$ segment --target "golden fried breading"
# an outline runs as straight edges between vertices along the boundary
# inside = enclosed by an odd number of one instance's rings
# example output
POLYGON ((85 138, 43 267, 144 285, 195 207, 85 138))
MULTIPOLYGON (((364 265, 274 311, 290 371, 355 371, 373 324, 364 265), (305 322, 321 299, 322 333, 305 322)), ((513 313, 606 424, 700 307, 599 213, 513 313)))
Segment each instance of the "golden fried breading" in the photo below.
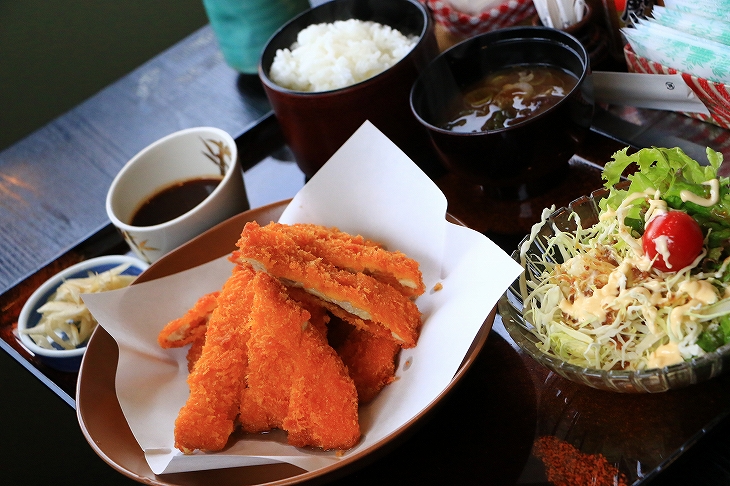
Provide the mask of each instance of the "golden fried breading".
POLYGON ((299 246, 317 256, 329 261, 334 265, 352 272, 363 272, 382 282, 389 284, 408 297, 414 298, 422 294, 426 290, 418 263, 401 252, 395 251, 388 251, 375 243, 366 240, 360 236, 352 236, 335 228, 327 228, 312 224, 301 224, 285 225, 275 223, 271 225, 274 230, 286 232, 299 246))
POLYGON ((199 340, 205 334, 207 323, 213 311, 217 305, 217 298, 220 291, 215 291, 199 298, 192 308, 187 311, 182 317, 170 321, 162 330, 158 336, 158 343, 163 348, 168 348, 181 347, 199 340))
POLYGON ((288 443, 298 447, 319 447, 325 450, 339 449, 343 451, 354 446, 360 439, 357 390, 354 383, 340 357, 328 344, 326 339, 311 325, 303 331, 291 387, 289 410, 282 427, 288 432, 288 443))
POLYGON ((337 239, 343 242, 372 247, 382 248, 382 245, 374 241, 367 239, 360 235, 354 236, 348 233, 341 231, 337 228, 307 223, 295 223, 291 225, 287 225, 295 231, 302 233, 302 236, 307 235, 312 239, 332 240, 337 239))
POLYGON ((245 226, 238 244, 239 250, 234 253, 233 258, 240 263, 250 263, 255 269, 264 271, 278 278, 288 286, 298 286, 326 301, 336 304, 365 321, 373 321, 382 324, 403 347, 414 347, 416 343, 421 323, 420 313, 415 303, 390 286, 362 273, 354 273, 341 269, 303 249, 285 232, 278 231, 270 225, 263 228, 254 222, 249 222, 245 226))
POLYGON ((202 354, 202 350, 205 343, 205 335, 204 333, 191 343, 191 347, 189 348, 186 356, 188 372, 192 372, 197 362, 202 354))
POLYGON ((401 349, 399 345, 391 339, 372 335, 368 332, 353 328, 342 344, 335 349, 341 358, 354 382, 357 389, 360 405, 373 400, 385 386, 394 381, 395 377, 395 359, 401 349))
POLYGON ((184 316, 169 323, 157 337, 163 349, 191 344, 188 354, 190 396, 175 421, 175 447, 184 452, 222 450, 238 422, 245 432, 260 432, 278 428, 287 431, 289 444, 299 447, 317 447, 327 450, 352 448, 360 439, 358 405, 372 400, 394 378, 396 358, 401 347, 416 346, 422 318, 413 298, 425 290, 418 264, 399 252, 387 252, 377 243, 330 228, 308 224, 284 225, 273 223, 263 227, 253 222, 246 224, 230 260, 238 264, 220 292, 203 296, 184 316))
POLYGON ((187 454, 197 449, 211 451, 222 450, 234 428, 234 422, 238 414, 241 392, 244 383, 247 364, 248 321, 253 298, 251 289, 254 273, 250 266, 236 266, 218 296, 217 305, 208 322, 205 342, 201 355, 187 380, 190 388, 190 394, 186 403, 180 411, 175 423, 175 447, 187 454))
MULTIPOLYGON (((242 391, 239 421, 246 432, 258 432, 280 427, 287 431, 289 443, 298 446, 311 446, 326 449, 342 449, 350 447, 360 439, 356 389, 344 366, 319 329, 324 323, 315 324, 310 321, 311 315, 287 295, 287 290, 275 277, 259 272, 254 279, 254 296, 250 319, 251 336, 248 344, 249 362, 246 388, 242 391), (314 398, 319 394, 326 394, 326 399, 314 398)), ((319 309, 315 309, 319 319, 323 315, 319 309)))
POLYGON ((218 290, 205 295, 198 299, 192 308, 187 311, 183 316, 168 323, 158 335, 158 342, 162 348, 170 348, 181 347, 192 344, 187 354, 188 371, 192 371, 202 352, 208 321, 217 304, 218 290))
POLYGON ((300 302, 308 302, 312 308, 318 304, 333 312, 335 319, 331 319, 328 325, 327 338, 332 333, 334 341, 329 339, 330 344, 342 359, 355 383, 360 403, 366 403, 375 398, 382 388, 394 380, 395 366, 395 359, 401 347, 382 326, 370 321, 366 327, 359 318, 350 314, 338 307, 321 300, 300 288, 290 287, 288 290, 290 297, 300 302), (377 334, 364 329, 377 329, 377 334))
POLYGON ((288 412, 292 376, 303 328, 309 325, 310 314, 288 298, 285 287, 276 279, 264 273, 256 273, 253 285, 254 298, 250 318, 250 338, 248 344, 248 369, 246 377, 247 386, 242 390, 239 420, 243 429, 248 432, 260 432, 282 427, 282 423, 288 412))

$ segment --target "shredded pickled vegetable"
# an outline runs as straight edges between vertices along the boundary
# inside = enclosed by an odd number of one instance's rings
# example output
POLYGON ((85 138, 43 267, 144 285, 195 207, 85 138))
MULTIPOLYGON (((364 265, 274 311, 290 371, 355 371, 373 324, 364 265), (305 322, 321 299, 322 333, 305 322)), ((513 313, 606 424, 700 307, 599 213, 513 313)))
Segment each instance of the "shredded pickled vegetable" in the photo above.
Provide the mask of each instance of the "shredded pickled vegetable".
POLYGON ((84 343, 91 335, 97 323, 82 300, 81 294, 102 292, 122 288, 129 285, 135 280, 136 276, 122 274, 131 264, 123 264, 104 272, 98 273, 89 272, 88 277, 67 279, 60 285, 56 291, 37 311, 42 315, 37 325, 31 328, 24 329, 23 332, 29 335, 38 346, 48 349, 54 349, 53 342, 64 349, 73 349, 84 343))
POLYGON ((527 272, 520 286, 524 304, 524 316, 533 326, 532 332, 541 340, 541 350, 574 365, 601 370, 640 370, 662 367, 700 356, 730 342, 730 283, 728 240, 718 246, 711 236, 713 232, 730 230, 730 211, 728 221, 710 225, 700 213, 722 211, 719 206, 730 201, 728 179, 716 175, 722 157, 708 148, 711 167, 701 167, 677 149, 646 149, 628 157, 625 150, 614 155, 615 162, 607 164, 604 176, 611 194, 600 202, 599 222, 585 228, 575 213, 576 231, 562 231, 553 225, 553 235, 546 242, 546 252, 539 254, 528 251, 540 228, 548 223, 548 210, 534 228, 528 241, 519 249, 523 266, 542 270, 527 272), (692 264, 672 272, 663 272, 652 266, 652 261, 644 254, 641 244, 644 223, 656 215, 678 206, 698 220, 705 236, 705 248, 692 264), (707 180, 719 180, 721 197, 713 209, 677 199, 672 196, 678 185, 705 199, 712 189, 707 180), (627 190, 615 189, 617 164, 622 169, 635 161, 641 170, 628 178, 633 181, 627 190), (653 163, 638 164, 651 159, 653 163))

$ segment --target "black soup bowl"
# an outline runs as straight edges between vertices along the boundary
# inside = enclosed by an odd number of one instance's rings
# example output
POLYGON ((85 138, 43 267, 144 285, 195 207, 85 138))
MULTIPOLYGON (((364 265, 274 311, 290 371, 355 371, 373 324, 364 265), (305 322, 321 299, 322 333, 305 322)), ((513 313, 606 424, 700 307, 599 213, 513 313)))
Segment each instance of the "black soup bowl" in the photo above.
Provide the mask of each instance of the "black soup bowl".
POLYGON ((468 181, 483 186, 485 193, 495 197, 521 200, 543 192, 565 175, 570 159, 590 128, 594 110, 593 86, 590 77, 590 62, 585 49, 576 38, 560 30, 542 27, 514 27, 489 32, 466 40, 443 52, 424 69, 411 90, 411 108, 415 116, 426 128, 442 162, 448 170, 468 181), (576 86, 555 104, 546 110, 507 127, 475 132, 458 132, 443 128, 455 103, 462 99, 464 92, 491 73, 510 67, 547 66, 566 72, 577 79, 576 86))

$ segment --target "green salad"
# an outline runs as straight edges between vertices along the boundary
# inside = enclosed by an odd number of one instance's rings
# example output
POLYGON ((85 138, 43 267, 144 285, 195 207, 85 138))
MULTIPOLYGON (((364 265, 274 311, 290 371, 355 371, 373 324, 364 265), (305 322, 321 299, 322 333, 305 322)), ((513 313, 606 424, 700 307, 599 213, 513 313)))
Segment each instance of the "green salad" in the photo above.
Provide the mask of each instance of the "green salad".
POLYGON ((534 326, 533 333, 540 339, 542 350, 578 366, 607 370, 640 370, 664 367, 700 356, 730 342, 730 180, 717 174, 723 155, 707 148, 708 165, 701 165, 679 149, 648 148, 629 155, 626 148, 614 154, 612 161, 606 164, 602 175, 609 195, 600 201, 598 223, 584 228, 577 214, 572 214, 578 229, 568 232, 552 227, 554 234, 547 242, 546 253, 539 255, 529 252, 529 248, 554 208, 546 209, 519 252, 525 269, 521 283, 525 319, 534 326), (630 183, 617 186, 627 168, 634 171, 627 178, 630 183))

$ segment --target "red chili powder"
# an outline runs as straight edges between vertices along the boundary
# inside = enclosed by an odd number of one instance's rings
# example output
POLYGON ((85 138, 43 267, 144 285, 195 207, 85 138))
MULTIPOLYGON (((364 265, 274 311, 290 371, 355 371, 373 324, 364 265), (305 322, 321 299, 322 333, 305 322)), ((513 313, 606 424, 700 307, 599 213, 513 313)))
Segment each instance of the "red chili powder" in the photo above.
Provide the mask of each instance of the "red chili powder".
POLYGON ((534 455, 542 460, 546 469, 547 479, 556 486, 627 486, 627 480, 624 474, 608 462, 603 454, 586 454, 581 452, 572 445, 553 436, 543 436, 536 440, 534 446, 534 455))

